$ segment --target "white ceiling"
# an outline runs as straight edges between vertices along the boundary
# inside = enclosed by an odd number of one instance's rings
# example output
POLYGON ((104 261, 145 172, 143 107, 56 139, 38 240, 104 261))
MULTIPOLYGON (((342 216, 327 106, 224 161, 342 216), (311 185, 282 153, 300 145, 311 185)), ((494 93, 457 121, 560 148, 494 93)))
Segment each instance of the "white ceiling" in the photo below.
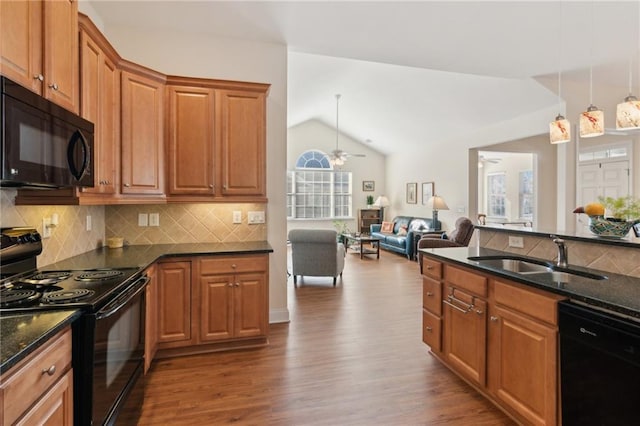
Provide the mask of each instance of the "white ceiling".
MULTIPOLYGON (((358 141, 372 140, 370 147, 387 154, 421 143, 433 143, 469 133, 482 127, 549 107, 557 103, 557 96, 536 82, 535 78, 556 74, 561 67, 564 79, 589 80, 589 64, 594 64, 594 84, 619 80, 623 93, 627 85, 628 59, 637 54, 640 43, 640 5, 638 1, 563 1, 494 1, 330 2, 294 1, 290 2, 210 1, 89 1, 101 17, 105 26, 134 26, 138 28, 162 28, 270 43, 286 44, 290 49, 288 87, 288 126, 312 119, 335 125, 335 94, 340 92, 340 129, 358 141)), ((634 72, 639 68, 635 57, 634 72)))

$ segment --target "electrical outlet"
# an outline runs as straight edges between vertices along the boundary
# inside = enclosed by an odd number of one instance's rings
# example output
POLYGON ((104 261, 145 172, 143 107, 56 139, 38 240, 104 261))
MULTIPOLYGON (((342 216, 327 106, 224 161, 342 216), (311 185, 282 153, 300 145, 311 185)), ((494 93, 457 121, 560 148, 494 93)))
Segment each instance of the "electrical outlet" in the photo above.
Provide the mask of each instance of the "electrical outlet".
POLYGON ((465 206, 458 206, 457 209, 457 213, 465 213, 465 206))
POLYGON ((92 229, 92 217, 89 215, 87 215, 86 218, 86 231, 91 231, 92 229))
POLYGON ((148 225, 148 214, 144 213, 139 213, 138 216, 138 226, 141 227, 147 227, 148 225))
POLYGON ((155 227, 159 227, 160 226, 159 219, 159 213, 150 213, 149 216, 149 226, 155 227))
POLYGON ((240 211, 233 211, 233 224, 241 224, 242 222, 242 212, 240 211))
POLYGON ((523 237, 513 236, 509 236, 508 243, 509 247, 520 248, 524 248, 524 246, 523 237))
POLYGON ((51 236, 51 218, 43 218, 42 225, 43 230, 42 234, 42 238, 50 238, 51 236))
POLYGON ((261 224, 265 223, 265 212, 263 211, 249 211, 248 214, 248 223, 251 224, 261 224))

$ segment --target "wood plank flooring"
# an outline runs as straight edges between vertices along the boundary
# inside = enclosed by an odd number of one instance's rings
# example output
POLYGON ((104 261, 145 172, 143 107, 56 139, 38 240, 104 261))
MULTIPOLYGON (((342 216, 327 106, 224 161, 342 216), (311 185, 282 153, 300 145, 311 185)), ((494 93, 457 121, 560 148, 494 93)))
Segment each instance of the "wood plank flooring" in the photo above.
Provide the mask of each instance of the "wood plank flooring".
POLYGON ((147 378, 147 392, 139 425, 214 425, 231 423, 253 425, 513 425, 511 420, 428 354, 428 349, 421 341, 421 281, 417 264, 399 255, 382 251, 379 261, 373 256, 360 260, 359 255, 348 254, 342 280, 333 288, 331 278, 303 278, 294 289, 291 277, 287 283, 291 323, 271 325, 269 346, 264 348, 193 356, 155 361, 147 378))

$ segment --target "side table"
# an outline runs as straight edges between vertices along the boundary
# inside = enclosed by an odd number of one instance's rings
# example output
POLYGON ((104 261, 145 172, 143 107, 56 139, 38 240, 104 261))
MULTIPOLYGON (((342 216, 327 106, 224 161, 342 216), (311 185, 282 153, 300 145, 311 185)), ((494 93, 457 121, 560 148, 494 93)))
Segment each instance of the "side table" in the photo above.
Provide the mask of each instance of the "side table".
POLYGON ((413 260, 418 260, 417 252, 418 250, 418 241, 425 235, 436 235, 440 236, 445 233, 445 231, 439 230, 414 230, 412 236, 413 234, 413 260))

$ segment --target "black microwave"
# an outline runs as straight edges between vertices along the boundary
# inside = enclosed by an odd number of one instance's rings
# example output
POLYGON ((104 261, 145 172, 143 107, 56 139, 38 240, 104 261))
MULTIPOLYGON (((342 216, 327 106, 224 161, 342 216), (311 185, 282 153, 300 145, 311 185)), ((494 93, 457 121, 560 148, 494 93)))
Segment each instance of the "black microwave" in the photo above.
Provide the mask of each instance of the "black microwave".
POLYGON ((4 77, 0 77, 1 94, 0 109, 0 134, 2 171, 0 185, 4 187, 33 187, 50 188, 75 186, 86 187, 94 186, 92 159, 94 140, 94 125, 76 114, 61 107, 4 77))

